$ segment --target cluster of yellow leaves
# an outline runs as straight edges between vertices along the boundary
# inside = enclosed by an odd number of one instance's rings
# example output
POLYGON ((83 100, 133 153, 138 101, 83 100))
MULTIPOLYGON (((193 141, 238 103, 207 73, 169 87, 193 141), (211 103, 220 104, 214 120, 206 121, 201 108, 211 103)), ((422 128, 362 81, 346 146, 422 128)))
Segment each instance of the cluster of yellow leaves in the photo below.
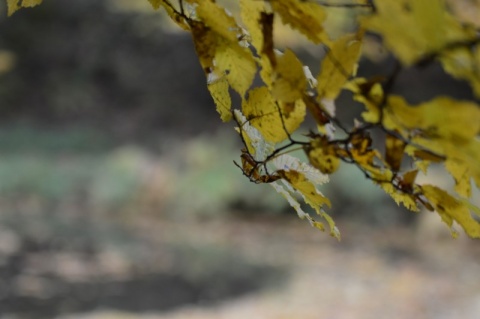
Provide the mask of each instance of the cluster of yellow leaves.
MULTIPOLYGON (((418 211, 418 203, 422 203, 431 210, 435 209, 449 226, 455 221, 460 224, 469 236, 479 238, 479 223, 471 217, 474 207, 465 199, 470 197, 472 179, 476 186, 480 188, 480 141, 478 137, 480 133, 480 106, 473 102, 456 100, 441 96, 417 105, 409 105, 403 97, 395 95, 385 96, 379 84, 361 78, 350 82, 348 86, 354 93, 354 98, 365 105, 366 111, 362 115, 365 122, 378 123, 387 131, 385 160, 389 169, 383 170, 381 177, 387 179, 395 174, 396 181, 392 183, 379 182, 380 186, 393 197, 395 201, 414 211, 418 211), (455 180, 455 191, 460 197, 458 199, 437 187, 426 185, 416 185, 415 180, 418 170, 426 172, 431 162, 442 163, 455 180), (417 168, 400 176, 399 173, 405 152, 412 157, 417 168)), ((452 234, 457 235, 452 227, 452 234)))
POLYGON ((455 19, 451 17, 445 7, 444 0, 416 1, 418 0, 388 0, 386 1, 375 1, 376 14, 364 17, 361 21, 363 26, 367 29, 383 35, 385 43, 392 52, 394 52, 401 61, 408 65, 413 63, 423 56, 440 50, 448 44, 468 39, 475 36, 474 30, 467 30, 455 19))
MULTIPOLYGON (((438 60, 446 72, 469 83, 477 97, 480 97, 480 39, 477 22, 455 17, 442 0, 381 0, 377 1, 353 0, 344 8, 368 8, 359 19, 357 32, 330 39, 323 26, 329 17, 320 2, 293 0, 239 0, 240 21, 213 0, 148 0, 155 9, 163 8, 174 22, 191 33, 198 57, 207 79, 207 85, 222 120, 226 122, 234 119, 245 146, 241 156, 243 173, 255 183, 268 183, 288 201, 302 219, 307 219, 312 226, 324 230, 326 226, 306 213, 297 199, 300 198, 327 222, 331 235, 340 239, 339 232, 330 216, 323 209, 331 203, 316 187, 328 181, 328 176, 338 169, 341 161, 354 164, 369 178, 400 204, 413 211, 419 211, 420 205, 437 212, 456 236, 452 223, 457 222, 469 236, 480 239, 480 224, 473 214, 479 215, 480 209, 471 204, 472 184, 480 188, 480 106, 470 101, 459 101, 442 95, 418 105, 409 105, 404 98, 389 92, 391 79, 354 77, 362 48, 363 34, 367 31, 379 34, 388 50, 396 57, 403 67, 418 66, 438 60), (275 21, 280 21, 323 49, 326 53, 319 63, 320 71, 315 77, 292 50, 277 51, 274 43, 275 21), (356 122, 351 130, 340 124, 335 115, 335 102, 343 89, 351 90, 354 99, 365 106, 361 122, 356 122), (455 181, 455 196, 435 186, 417 184, 418 171, 426 172, 432 163, 442 163, 455 181), (309 132, 307 142, 297 142, 290 135, 299 129, 308 113, 315 121, 317 130, 309 132), (380 128, 385 134, 385 154, 374 148, 368 128, 380 128), (303 162, 287 153, 290 147, 304 149, 309 162, 303 162), (242 105, 232 106, 232 94, 238 95, 242 105), (413 166, 405 169, 406 155, 412 159, 413 166), (339 127, 347 137, 339 138, 334 129, 339 127)), ((43 0, 7 0, 9 16, 21 7, 32 7, 43 0)))
POLYGON ((281 179, 270 184, 278 192, 287 199, 289 203, 297 212, 300 218, 305 218, 315 227, 321 230, 325 228, 323 223, 317 221, 302 209, 301 206, 294 197, 296 192, 300 195, 307 205, 314 209, 316 213, 326 220, 329 226, 331 236, 340 239, 340 234, 333 220, 323 209, 324 205, 330 207, 331 203, 315 186, 328 182, 328 176, 323 174, 319 171, 308 164, 300 162, 298 159, 287 154, 274 158, 273 163, 278 170, 278 173, 281 179))
POLYGON ((473 23, 455 18, 446 7, 445 0, 419 1, 415 0, 375 1, 376 14, 367 16, 360 20, 363 28, 382 34, 386 46, 406 65, 410 65, 420 62, 424 59, 433 58, 438 58, 446 71, 455 77, 466 80, 471 84, 477 96, 480 97, 480 76, 479 72, 480 62, 480 49, 478 45, 478 27, 473 23))
MULTIPOLYGON (((414 156, 416 150, 427 149, 433 152, 438 156, 444 157, 447 170, 452 174, 456 182, 456 190, 461 196, 469 197, 471 193, 470 186, 470 177, 474 180, 477 186, 480 187, 480 167, 479 163, 480 149, 480 141, 476 138, 480 131, 480 107, 473 102, 457 101, 447 97, 439 97, 416 106, 409 106, 401 96, 389 96, 384 112, 384 126, 388 129, 396 131, 411 142, 408 152, 414 156)), ((417 153, 418 157, 422 158, 421 154, 417 153)))
MULTIPOLYGON (((323 28, 328 15, 321 5, 313 1, 283 0, 240 0, 240 15, 242 24, 212 0, 183 0, 184 5, 189 4, 194 10, 188 15, 183 11, 176 10, 165 0, 149 0, 156 7, 163 6, 174 20, 182 27, 191 31, 200 62, 207 76, 208 87, 223 121, 232 119, 232 91, 237 92, 241 99, 241 110, 235 110, 235 118, 246 147, 242 156, 242 170, 253 181, 270 183, 290 204, 301 218, 307 218, 313 226, 323 229, 323 224, 316 221, 302 209, 295 196, 299 196, 329 223, 331 235, 339 237, 335 224, 322 208, 331 204, 314 186, 320 184, 319 177, 336 172, 342 159, 354 163, 398 203, 413 211, 419 211, 419 203, 431 210, 435 209, 450 227, 455 220, 472 237, 480 237, 479 223, 471 217, 472 206, 468 200, 458 199, 435 186, 419 185, 415 182, 419 170, 426 171, 431 162, 442 162, 455 180, 457 193, 467 199, 471 193, 471 179, 480 187, 480 142, 477 137, 480 132, 480 107, 472 102, 457 101, 447 97, 440 97, 416 106, 408 105, 402 97, 384 92, 381 80, 354 78, 365 29, 382 35, 386 46, 405 66, 426 62, 430 59, 439 59, 446 71, 456 77, 468 80, 476 93, 480 95, 480 49, 475 47, 478 36, 475 29, 459 22, 446 10, 444 1, 389 0, 375 1, 375 10, 360 18, 360 28, 357 33, 345 35, 337 39, 330 39, 323 28), (336 99, 343 88, 351 89, 355 100, 363 104, 367 110, 361 115, 365 123, 382 127, 386 132, 384 156, 372 146, 372 140, 367 131, 355 127, 344 141, 336 140, 332 130, 336 99), (320 64, 320 72, 315 78, 291 50, 277 51, 273 42, 274 22, 277 18, 312 42, 324 46, 326 53, 320 64), (289 134, 299 129, 308 111, 317 123, 318 133, 312 133, 310 143, 302 144, 310 163, 303 163, 288 155, 275 152, 275 145, 287 139, 293 144, 289 134), (402 171, 405 153, 413 158, 416 168, 402 171), (269 173, 266 165, 269 160, 274 164, 274 173, 269 173), (252 84, 257 73, 263 83, 252 84)), ((353 1, 358 4, 367 5, 364 1, 353 1)))
MULTIPOLYGON (((281 52, 275 50, 273 40, 273 18, 278 17, 317 44, 327 40, 322 21, 326 16, 321 6, 315 3, 286 0, 266 2, 253 0, 240 0, 241 17, 243 24, 239 24, 229 13, 213 1, 186 0, 182 2, 183 8, 173 8, 168 1, 150 1, 155 8, 163 6, 181 27, 185 27, 185 21, 191 32, 199 60, 206 74, 208 87, 223 121, 232 119, 232 93, 236 92, 241 100, 241 111, 237 110, 235 118, 239 126, 239 131, 246 144, 246 151, 242 156, 242 170, 252 179, 259 182, 270 182, 295 207, 302 218, 307 218, 313 226, 323 229, 323 224, 316 221, 305 212, 300 213, 300 207, 292 195, 296 192, 322 217, 327 220, 333 237, 339 235, 332 220, 322 209, 323 205, 329 205, 328 201, 305 175, 305 166, 315 169, 308 164, 294 168, 277 168, 273 177, 268 176, 258 161, 272 160, 268 156, 274 152, 274 145, 287 139, 292 132, 296 131, 304 120, 308 108, 312 108, 312 103, 306 95, 309 83, 303 65, 292 50, 281 52), (257 72, 263 81, 263 85, 252 85, 257 72), (188 13, 185 9, 186 4, 195 9, 188 13), (275 181, 281 179, 285 188, 275 181)), ((326 91, 339 90, 341 86, 348 78, 348 74, 341 76, 340 84, 326 91)), ((356 59, 352 59, 351 65, 346 66, 346 72, 352 72, 356 59)), ((349 38, 338 51, 346 48, 354 39, 349 38)), ((352 45, 357 48, 356 54, 358 59, 359 43, 352 45)))

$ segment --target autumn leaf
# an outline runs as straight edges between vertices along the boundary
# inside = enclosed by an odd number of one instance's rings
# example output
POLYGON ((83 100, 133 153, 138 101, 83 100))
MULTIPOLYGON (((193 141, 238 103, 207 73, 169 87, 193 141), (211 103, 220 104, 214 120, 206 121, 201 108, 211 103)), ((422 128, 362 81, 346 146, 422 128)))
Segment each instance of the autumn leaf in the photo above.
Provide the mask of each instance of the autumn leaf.
POLYGON ((227 81, 231 87, 243 97, 251 85, 253 81, 256 71, 256 64, 250 51, 246 48, 240 45, 237 37, 240 33, 241 28, 236 24, 235 20, 216 4, 210 1, 202 1, 197 8, 197 15, 202 18, 202 21, 190 21, 191 28, 197 54, 207 76, 214 71, 219 74, 225 74, 227 81))
POLYGON ((272 83, 273 69, 276 65, 276 55, 274 51, 273 36, 273 28, 274 14, 267 13, 267 8, 264 1, 250 0, 240 0, 241 17, 243 22, 247 28, 252 44, 259 59, 259 63, 261 68, 260 75, 265 84, 271 86, 272 83))
POLYGON ((469 207, 449 194, 445 191, 433 185, 422 185, 421 187, 423 194, 433 206, 442 219, 450 228, 453 236, 455 237, 459 234, 452 228, 454 221, 458 223, 471 238, 480 238, 480 223, 473 218, 472 217, 469 207))
POLYGON ((250 51, 242 47, 237 43, 229 43, 223 40, 219 40, 214 61, 215 65, 219 72, 225 73, 228 82, 234 90, 238 92, 242 98, 250 87, 257 71, 255 62, 250 51))
POLYGON ((250 123, 240 110, 234 110, 235 119, 240 126, 237 131, 242 134, 242 136, 246 143, 247 148, 249 153, 253 155, 254 159, 258 161, 263 161, 273 152, 275 148, 275 144, 270 142, 266 141, 261 132, 251 125, 250 123))
POLYGON ((414 0, 384 0, 375 2, 376 9, 375 13, 362 19, 362 26, 368 30, 376 32, 382 35, 386 45, 404 64, 411 65, 424 56, 440 50, 448 43, 459 41, 471 38, 474 34, 470 31, 462 27, 459 22, 450 16, 443 0, 420 1, 414 0))
POLYGON ((283 154, 276 157, 272 160, 273 165, 278 169, 283 170, 293 170, 302 173, 306 179, 315 185, 319 185, 327 183, 329 180, 328 175, 324 174, 320 171, 314 167, 306 163, 302 162, 297 158, 287 154, 283 154))
POLYGON ((251 40, 251 44, 255 47, 257 51, 261 52, 263 46, 265 33, 262 29, 261 20, 262 13, 265 13, 267 9, 264 1, 250 0, 240 0, 241 18, 247 29, 251 40))
POLYGON ((445 71, 457 79, 462 79, 468 81, 477 97, 480 97, 480 74, 478 71, 480 68, 480 42, 474 47, 468 45, 447 51, 442 53, 439 58, 445 71))
POLYGON ((344 88, 354 92, 353 99, 356 101, 361 103, 366 107, 366 111, 362 113, 362 117, 366 122, 373 123, 379 123, 381 116, 381 112, 380 105, 383 101, 384 97, 383 89, 380 83, 376 81, 371 81, 364 78, 355 78, 347 83, 344 88))
POLYGON ((419 210, 414 195, 404 192, 401 191, 394 187, 395 186, 390 183, 388 183, 384 182, 386 183, 381 183, 380 185, 385 192, 392 197, 392 198, 397 204, 398 205, 402 205, 406 208, 414 212, 418 212, 419 210))
POLYGON ((325 197, 316 189, 314 185, 305 175, 300 172, 293 170, 284 170, 281 174, 283 178, 289 182, 292 186, 294 188, 302 194, 304 198, 306 203, 316 210, 318 210, 324 205, 330 207, 331 205, 329 199, 325 197))
POLYGON ((24 8, 33 7, 42 3, 43 0, 7 0, 7 12, 8 16, 12 15, 21 8, 24 7, 24 8))
POLYGON ((230 15, 222 8, 214 2, 210 0, 197 1, 198 6, 196 8, 196 14, 201 21, 210 29, 217 34, 221 36, 225 39, 230 43, 236 43, 238 40, 238 36, 241 32, 241 28, 237 24, 234 18, 230 15))
POLYGON ((460 195, 467 198, 471 196, 471 175, 468 166, 461 163, 449 157, 445 162, 445 166, 447 170, 453 177, 455 181, 455 191, 460 195))
MULTIPOLYGON (((330 234, 340 240, 340 234, 333 220, 321 207, 325 205, 329 207, 332 206, 328 198, 324 197, 322 193, 316 189, 315 185, 300 172, 292 170, 283 170, 278 172, 286 182, 295 190, 300 193, 306 204, 307 204, 316 211, 316 213, 326 220, 330 229, 330 234)), ((322 230, 324 229, 323 223, 316 222, 312 225, 322 230)))
POLYGON ((304 72, 302 63, 300 61, 291 50, 286 50, 284 54, 277 59, 277 63, 274 72, 274 78, 271 91, 274 99, 287 103, 291 103, 301 99, 307 87, 307 80, 304 72))
MULTIPOLYGON (((294 196, 295 191, 288 183, 280 184, 280 182, 274 182, 269 184, 280 194, 284 197, 292 208, 297 212, 298 216, 302 219, 307 219, 312 226, 322 231, 325 231, 325 227, 323 223, 319 222, 312 218, 310 214, 306 213, 302 208, 300 204, 294 196)), ((333 230, 331 230, 331 235, 336 238, 340 240, 340 233, 336 227, 334 226, 333 230)))
POLYGON ((289 203, 297 212, 300 218, 305 218, 315 227, 323 231, 325 228, 323 223, 317 221, 302 209, 301 206, 294 197, 295 193, 299 194, 308 205, 315 210, 317 214, 327 221, 330 229, 330 234, 340 240, 340 234, 332 218, 323 210, 323 206, 331 206, 330 202, 315 186, 328 182, 328 176, 323 174, 318 170, 308 164, 300 162, 296 157, 285 154, 274 159, 273 163, 278 170, 278 174, 282 177, 283 186, 279 181, 272 183, 272 187, 283 196, 286 198, 289 203))
POLYGON ((323 173, 327 174, 331 174, 335 172, 338 168, 340 164, 340 159, 337 154, 335 145, 328 143, 328 141, 325 137, 321 137, 313 140, 310 146, 304 147, 310 162, 314 167, 318 169, 323 173))
POLYGON ((271 0, 270 4, 275 12, 279 14, 284 23, 299 31, 315 44, 318 44, 324 42, 328 42, 328 37, 325 32, 323 25, 323 23, 326 18, 325 10, 317 3, 308 1, 288 0, 271 0))
POLYGON ((292 104, 286 105, 277 104, 271 95, 267 87, 263 86, 250 90, 248 98, 242 104, 242 111, 251 124, 260 131, 266 140, 270 142, 280 142, 286 139, 290 133, 296 130, 303 121, 305 114, 305 105, 302 101, 298 101, 292 104))
POLYGON ((317 78, 317 91, 320 98, 325 98, 331 100, 336 99, 340 91, 351 75, 355 73, 357 62, 360 56, 361 44, 361 38, 356 34, 348 34, 333 42, 322 61, 320 68, 320 72, 317 78))
POLYGON ((157 10, 163 5, 164 1, 165 0, 148 0, 154 9, 157 10))
MULTIPOLYGON (((300 203, 295 199, 294 195, 285 189, 285 187, 277 181, 269 184, 280 194, 284 197, 292 208, 294 208, 298 215, 301 219, 305 219, 306 218, 314 227, 314 219, 307 213, 303 210, 300 203)), ((320 223, 318 228, 323 231, 324 229, 323 225, 320 223)))
POLYGON ((406 137, 408 137, 408 131, 414 130, 423 137, 427 137, 442 138, 459 144, 465 143, 473 138, 480 133, 480 106, 472 102, 464 101, 458 101, 448 97, 438 97, 432 100, 418 105, 412 106, 407 103, 403 97, 392 95, 388 98, 388 104, 384 111, 384 124, 386 128, 400 132, 406 137))
POLYGON ((215 67, 214 60, 219 40, 219 38, 211 29, 207 27, 204 23, 195 21, 190 22, 191 27, 191 31, 195 47, 199 61, 202 66, 204 71, 207 75, 213 72, 215 67))
POLYGON ((478 188, 480 188, 480 167, 479 163, 480 153, 480 142, 477 138, 468 143, 460 145, 458 144, 447 142, 439 142, 447 157, 445 164, 447 171, 452 175, 455 180, 455 189, 461 196, 468 197, 471 195, 470 188, 471 190, 470 182, 472 178, 478 188))
POLYGON ((402 178, 399 183, 402 189, 407 190, 414 190, 414 183, 416 179, 418 174, 418 170, 417 169, 413 169, 413 170, 408 171, 403 174, 402 178))
POLYGON ((439 163, 445 161, 445 157, 442 155, 433 153, 433 152, 426 149, 422 149, 416 146, 410 144, 405 146, 405 153, 414 159, 414 166, 421 170, 425 174, 426 174, 431 163, 439 163))
POLYGON ((402 160, 404 154, 404 150, 407 143, 401 139, 390 134, 386 135, 385 155, 385 159, 388 164, 393 171, 399 171, 401 166, 402 160))
POLYGON ((224 77, 220 77, 211 72, 210 77, 214 79, 207 80, 208 85, 208 89, 215 103, 217 111, 220 115, 222 121, 226 122, 230 121, 232 117, 231 106, 231 98, 229 92, 229 85, 227 79, 224 77))

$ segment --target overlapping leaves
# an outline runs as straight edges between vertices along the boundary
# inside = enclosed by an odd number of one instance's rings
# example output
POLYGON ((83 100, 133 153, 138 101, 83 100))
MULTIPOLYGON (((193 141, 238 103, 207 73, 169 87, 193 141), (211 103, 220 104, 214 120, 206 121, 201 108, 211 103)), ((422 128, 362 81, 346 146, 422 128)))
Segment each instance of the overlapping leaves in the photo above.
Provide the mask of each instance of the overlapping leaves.
MULTIPOLYGON (((480 37, 477 27, 452 15, 443 1, 391 0, 371 1, 355 0, 343 5, 348 10, 362 9, 358 31, 332 40, 325 31, 324 23, 328 18, 325 9, 317 1, 281 0, 239 0, 240 19, 236 19, 214 0, 148 0, 155 9, 163 8, 174 22, 191 33, 198 57, 207 79, 207 84, 222 121, 234 119, 244 145, 239 166, 247 177, 254 183, 268 183, 287 200, 301 218, 308 220, 311 225, 323 230, 325 226, 310 215, 298 200, 300 199, 327 223, 331 236, 341 238, 332 218, 323 210, 331 203, 319 190, 317 186, 328 181, 328 175, 339 169, 341 161, 354 165, 396 201, 411 211, 419 211, 421 207, 436 211, 456 236, 454 222, 461 226, 469 236, 480 239, 480 223, 472 216, 480 211, 469 200, 473 187, 480 187, 480 106, 470 101, 461 101, 441 96, 417 105, 409 105, 404 98, 390 92, 396 77, 403 67, 422 66, 439 60, 446 72, 469 83, 476 95, 480 98, 480 37), (383 38, 383 43, 398 61, 398 68, 391 76, 367 79, 355 77, 365 31, 377 33, 383 38), (274 21, 281 21, 326 52, 319 63, 320 71, 315 77, 291 49, 277 50, 274 42, 274 21), (354 99, 365 106, 361 121, 345 124, 336 119, 335 101, 343 89, 351 90, 354 99), (431 163, 442 163, 455 181, 454 195, 436 186, 419 184, 416 179, 420 172, 426 173, 431 163), (299 129, 308 114, 316 124, 302 140, 293 139, 291 134, 299 129), (383 132, 384 152, 376 148, 370 130, 376 128, 383 132), (305 163, 287 152, 303 149, 308 159, 305 163), (242 102, 233 106, 233 93, 242 102), (343 134, 334 134, 337 129, 343 134)), ((9 16, 20 8, 38 5, 42 0, 7 0, 9 16)), ((332 1, 323 4, 342 6, 332 1)))

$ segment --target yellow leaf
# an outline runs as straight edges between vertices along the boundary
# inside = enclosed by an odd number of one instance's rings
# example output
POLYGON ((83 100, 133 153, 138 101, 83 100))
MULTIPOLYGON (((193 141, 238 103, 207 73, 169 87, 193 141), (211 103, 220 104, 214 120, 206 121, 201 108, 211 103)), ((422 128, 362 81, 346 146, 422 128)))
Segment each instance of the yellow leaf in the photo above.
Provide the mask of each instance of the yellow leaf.
POLYGON ((306 79, 302 64, 292 51, 287 49, 284 54, 277 59, 277 64, 274 70, 275 73, 271 91, 272 91, 272 96, 276 99, 288 103, 301 99, 307 87, 307 79, 306 79))
POLYGON ((235 21, 233 17, 226 13, 226 11, 211 0, 197 1, 196 15, 203 21, 203 23, 207 26, 213 31, 232 43, 238 42, 238 37, 241 33, 241 30, 235 21))
POLYGON ((480 141, 478 138, 470 141, 469 143, 460 145, 457 143, 443 143, 443 148, 447 157, 447 161, 452 161, 456 163, 451 168, 447 167, 454 178, 459 179, 460 181, 460 185, 456 186, 456 190, 461 194, 468 194, 467 189, 466 180, 468 177, 472 177, 477 187, 480 188, 480 167, 479 163, 480 153, 480 141), (451 172, 450 169, 454 169, 451 172))
POLYGON ((474 205, 467 200, 465 199, 459 199, 463 204, 469 208, 471 212, 477 216, 477 218, 480 218, 480 208, 474 205))
POLYGON ((293 207, 301 219, 307 218, 311 223, 313 220, 308 213, 305 212, 301 207, 300 203, 293 197, 291 193, 290 193, 278 182, 274 182, 269 184, 287 200, 291 207, 293 207))
POLYGON ((22 0, 22 7, 33 7, 42 3, 43 0, 22 0))
POLYGON ((414 63, 423 56, 437 51, 443 47, 448 43, 467 39, 472 37, 472 33, 463 28, 460 23, 451 17, 446 8, 443 0, 417 1, 419 0, 383 0, 375 3, 376 13, 362 19, 362 26, 367 29, 381 34, 387 46, 404 64, 409 65, 414 63))
POLYGON ((279 142, 284 140, 288 137, 286 130, 289 134, 296 130, 304 120, 306 106, 302 101, 298 101, 293 104, 277 104, 270 94, 268 87, 259 87, 249 91, 248 99, 243 101, 242 106, 243 113, 253 126, 260 131, 267 141, 272 142, 279 142))
MULTIPOLYGON (((332 218, 328 214, 323 211, 322 206, 327 205, 329 208, 331 205, 330 201, 326 198, 304 174, 298 171, 292 170, 281 170, 277 172, 282 176, 283 180, 281 181, 288 183, 287 185, 300 193, 306 203, 316 211, 316 213, 326 220, 330 228, 330 235, 340 240, 340 234, 332 218)), ((312 219, 309 219, 313 226, 323 230, 324 228, 323 224, 312 219)))
POLYGON ((20 5, 18 4, 19 0, 7 0, 8 16, 10 16, 18 10, 20 9, 20 5))
POLYGON ((456 221, 471 238, 480 238, 480 226, 479 222, 472 218, 469 207, 449 194, 445 191, 435 186, 429 185, 422 185, 421 187, 424 196, 428 199, 442 219, 451 229, 452 235, 456 236, 456 232, 452 229, 453 221, 456 221))
POLYGON ((324 174, 314 167, 306 163, 302 162, 297 158, 287 154, 283 154, 276 157, 271 161, 278 170, 291 170, 296 171, 304 175, 306 179, 315 185, 318 185, 326 183, 329 181, 328 175, 324 174))
POLYGON ((424 166, 419 166, 421 162, 416 162, 416 166, 425 170, 429 162, 437 162, 446 161, 446 168, 454 178, 456 183, 455 191, 462 196, 468 197, 470 193, 470 182, 472 178, 478 186, 480 182, 480 167, 478 163, 480 156, 480 142, 477 137, 480 132, 480 107, 472 102, 458 101, 445 97, 439 97, 416 106, 409 106, 401 96, 389 96, 387 105, 384 109, 383 122, 386 128, 399 131, 405 137, 410 139, 411 143, 406 149, 407 153, 414 157, 423 160, 424 166))
POLYGON ((225 76, 215 80, 208 84, 208 89, 216 105, 217 112, 219 113, 222 121, 226 122, 230 121, 232 117, 231 108, 231 100, 229 92, 229 85, 225 76))
POLYGON ((478 44, 476 47, 470 48, 469 46, 463 47, 453 50, 449 50, 442 53, 440 60, 445 71, 456 78, 466 80, 468 81, 477 97, 480 97, 480 73, 477 71, 480 67, 480 47, 478 44))
MULTIPOLYGON (((284 188, 279 182, 274 182, 269 184, 287 200, 291 207, 293 207, 301 219, 307 219, 313 227, 315 227, 323 232, 325 229, 323 223, 317 221, 313 218, 301 208, 301 206, 291 193, 284 188)), ((333 230, 331 230, 331 235, 336 238, 340 240, 340 233, 335 225, 333 230)), ((287 186, 288 189, 291 189, 291 186, 287 186)))
POLYGON ((320 98, 326 98, 332 100, 336 99, 342 88, 352 74, 354 74, 360 54, 361 48, 361 40, 357 34, 348 34, 335 41, 322 61, 319 74, 317 78, 317 91, 320 98))
POLYGON ((345 85, 345 88, 353 92, 354 96, 353 97, 355 101, 362 103, 365 107, 367 111, 363 112, 362 116, 365 121, 371 123, 378 123, 380 119, 380 107, 379 107, 383 100, 384 95, 383 90, 380 83, 374 81, 370 81, 364 78, 356 78, 345 85))
POLYGON ((415 166, 416 167, 421 170, 424 174, 426 174, 428 170, 428 168, 431 163, 430 161, 422 160, 416 160, 414 164, 415 166))
POLYGON ((477 161, 480 157, 480 140, 473 138, 468 141, 459 142, 445 139, 436 139, 416 137, 412 139, 412 144, 416 145, 421 148, 428 149, 435 153, 444 157, 442 161, 454 162, 456 164, 448 164, 453 166, 447 168, 454 177, 462 181, 460 185, 455 188, 463 196, 468 193, 465 185, 466 181, 469 177, 473 179, 478 188, 480 185, 480 166, 477 161))
POLYGON ((326 174, 331 174, 335 172, 338 168, 340 164, 339 158, 335 155, 331 153, 329 149, 317 148, 313 148, 308 154, 309 160, 312 165, 317 168, 322 172, 326 174))
POLYGON ((164 1, 165 0, 148 0, 154 9, 157 10, 163 5, 164 1))
POLYGON ((8 12, 7 11, 8 16, 10 16, 22 7, 33 7, 42 3, 43 0, 7 0, 7 4, 8 12))
POLYGON ((471 193, 471 177, 469 173, 469 168, 461 163, 449 158, 445 161, 445 166, 448 172, 454 177, 455 183, 455 191, 463 197, 470 197, 471 193))
POLYGON ((243 97, 253 81, 256 71, 256 65, 251 52, 240 45, 236 37, 237 31, 234 32, 230 29, 238 29, 233 18, 229 16, 215 4, 202 0, 201 5, 202 10, 198 11, 199 7, 197 9, 197 13, 202 15, 205 21, 190 21, 191 29, 194 40, 195 47, 201 64, 207 76, 214 71, 218 74, 225 74, 229 85, 243 97), (208 8, 212 9, 212 13, 207 11, 208 8), (221 23, 226 23, 222 27, 221 23))
POLYGON ((270 184, 281 194, 297 212, 300 218, 305 218, 309 221, 311 225, 323 231, 325 228, 323 223, 317 221, 302 209, 301 206, 293 196, 295 192, 299 193, 307 204, 314 208, 317 213, 328 222, 330 229, 330 234, 340 240, 340 234, 331 217, 322 210, 322 206, 326 205, 330 206, 330 201, 326 198, 316 189, 316 185, 323 184, 328 182, 328 176, 323 174, 318 170, 310 165, 302 162, 299 159, 287 154, 284 154, 273 159, 274 166, 278 169, 278 173, 282 178, 283 187, 278 181, 270 184))
POLYGON ((266 7, 264 1, 252 0, 240 0, 241 18, 247 29, 251 38, 252 45, 256 48, 257 52, 261 52, 264 45, 264 31, 262 30, 262 26, 260 22, 262 18, 262 12, 266 12, 266 7))
POLYGON ((402 161, 402 160, 406 143, 402 140, 392 135, 388 134, 386 136, 386 142, 385 151, 386 153, 385 158, 386 162, 390 165, 390 168, 394 171, 399 171, 402 161))
POLYGON ((327 113, 325 107, 311 96, 307 94, 303 95, 303 100, 309 112, 313 117, 318 125, 320 127, 325 125, 329 123, 330 121, 327 115, 327 113))
POLYGON ((423 39, 427 41, 427 49, 434 50, 443 46, 446 41, 446 35, 441 29, 447 26, 446 15, 446 8, 444 0, 436 0, 422 1, 410 0, 407 5, 411 4, 412 15, 417 27, 417 34, 420 33, 423 39))
POLYGON ((420 149, 410 144, 405 147, 405 152, 416 159, 419 159, 424 161, 438 163, 442 162, 446 159, 436 154, 429 152, 425 150, 420 149))
POLYGON ((412 211, 417 212, 419 211, 418 207, 416 203, 415 198, 413 195, 399 191, 390 183, 381 183, 380 185, 384 191, 392 197, 397 204, 398 205, 402 204, 403 206, 412 211))
POLYGON ((195 47, 200 63, 203 68, 204 72, 208 75, 214 71, 214 59, 219 40, 219 37, 207 27, 204 23, 197 21, 191 21, 191 31, 195 47))
POLYGON ((301 173, 297 171, 291 170, 284 170, 281 174, 293 187, 303 195, 306 203, 316 210, 318 210, 324 205, 330 207, 331 205, 329 199, 325 197, 316 189, 314 184, 310 181, 301 173))
POLYGON ((318 4, 312 1, 284 0, 272 0, 270 3, 274 11, 280 15, 284 24, 289 24, 292 28, 297 30, 303 34, 309 39, 316 44, 328 41, 328 38, 324 30, 323 23, 326 18, 326 14, 323 8, 318 4))
POLYGON ((239 93, 242 98, 244 97, 246 92, 251 86, 257 70, 256 65, 251 52, 247 49, 240 46, 237 42, 233 43, 230 43, 221 38, 218 44, 214 60, 219 72, 226 74, 226 78, 233 89, 239 93))
POLYGON ((275 149, 275 144, 273 143, 267 142, 260 132, 256 128, 252 126, 242 113, 238 110, 234 110, 235 121, 242 127, 237 129, 241 133, 244 140, 248 149, 248 152, 253 155, 255 160, 260 161, 264 161, 275 149))
POLYGON ((408 171, 403 174, 402 179, 400 183, 403 189, 408 189, 413 190, 413 186, 416 178, 418 174, 418 170, 416 169, 414 170, 408 171))
POLYGON ((412 157, 414 160, 414 166, 421 170, 425 175, 427 172, 429 167, 432 162, 437 163, 444 162, 445 158, 427 151, 419 148, 410 144, 405 147, 405 153, 412 157))
POLYGON ((307 155, 311 164, 318 169, 323 173, 327 174, 331 174, 335 172, 338 168, 340 164, 340 160, 337 155, 335 149, 335 145, 328 143, 327 139, 323 138, 314 140, 310 146, 306 149, 307 155))
POLYGON ((457 143, 466 143, 480 133, 480 106, 472 102, 462 101, 458 101, 448 97, 438 97, 432 100, 413 107, 407 104, 403 97, 391 95, 388 99, 388 104, 384 111, 384 124, 386 128, 403 132, 403 135, 407 137, 406 130, 415 130, 424 137, 433 138, 442 138, 457 143))
POLYGON ((273 68, 276 64, 276 56, 274 51, 273 36, 273 28, 274 14, 267 13, 265 2, 256 0, 240 0, 241 16, 243 22, 247 28, 251 38, 251 42, 254 47, 257 54, 260 58, 259 60, 261 67, 260 75, 265 83, 270 87, 272 83, 273 68))
POLYGON ((350 142, 351 146, 346 155, 354 160, 364 171, 368 173, 374 181, 378 183, 385 182, 390 182, 394 172, 387 168, 384 168, 385 164, 378 150, 370 148, 372 141, 367 132, 359 132, 350 137, 350 142), (377 162, 383 164, 381 165, 377 164, 377 162))

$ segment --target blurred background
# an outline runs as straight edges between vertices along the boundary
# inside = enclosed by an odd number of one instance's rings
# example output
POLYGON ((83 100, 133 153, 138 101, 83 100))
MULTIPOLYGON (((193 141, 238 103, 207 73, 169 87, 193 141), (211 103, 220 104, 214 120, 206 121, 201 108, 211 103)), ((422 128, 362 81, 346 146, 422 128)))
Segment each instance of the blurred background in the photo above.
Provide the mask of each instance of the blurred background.
MULTIPOLYGON (((39 8, 22 10, 7 20, 4 1, 0 1, 0 318, 16 319, 235 318, 475 318, 480 311, 479 244, 462 236, 454 241, 438 216, 427 211, 417 215, 400 208, 352 167, 343 166, 322 190, 334 203, 330 212, 337 222, 343 236, 341 243, 301 222, 283 198, 267 185, 252 185, 232 162, 239 157, 241 145, 231 124, 222 125, 211 99, 189 35, 169 23, 162 13, 154 12, 146 1, 110 0, 47 0, 39 8)), ((422 68, 403 71, 394 89, 415 103, 441 93, 472 100, 470 87, 445 75, 437 64, 422 68)), ((389 74, 393 59, 383 52, 376 37, 369 36, 359 71, 362 75, 389 74)), ((294 48, 315 74, 322 51, 303 42, 288 29, 277 29, 277 44, 294 48)), ((354 10, 331 9, 330 33, 351 29, 354 10)), ((345 93, 337 103, 337 111, 345 120, 357 116, 361 110, 345 93)), ((458 1, 455 10, 466 13, 465 19, 471 19, 480 6, 475 1, 458 1)), ((452 180, 433 169, 433 174, 425 179, 448 187, 452 180)))

